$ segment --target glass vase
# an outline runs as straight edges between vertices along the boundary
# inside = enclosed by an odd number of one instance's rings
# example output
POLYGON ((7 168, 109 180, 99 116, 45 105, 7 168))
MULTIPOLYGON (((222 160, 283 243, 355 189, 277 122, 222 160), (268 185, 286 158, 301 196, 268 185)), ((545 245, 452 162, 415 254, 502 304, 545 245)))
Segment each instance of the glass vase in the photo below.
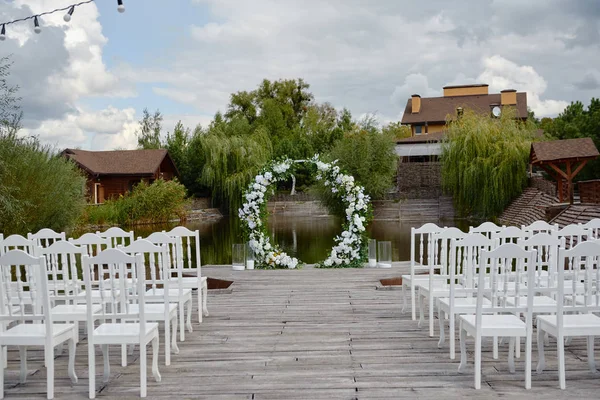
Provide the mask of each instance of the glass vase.
POLYGON ((391 241, 379 241, 378 244, 378 268, 391 268, 392 264, 391 251, 391 241))

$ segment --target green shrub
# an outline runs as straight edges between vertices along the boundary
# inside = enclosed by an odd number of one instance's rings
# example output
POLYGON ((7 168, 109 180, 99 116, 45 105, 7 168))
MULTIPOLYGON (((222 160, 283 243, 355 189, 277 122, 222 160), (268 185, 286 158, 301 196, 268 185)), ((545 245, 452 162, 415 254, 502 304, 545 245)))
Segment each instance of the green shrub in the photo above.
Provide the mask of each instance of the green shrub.
POLYGON ((35 232, 42 228, 49 228, 61 231, 73 226, 81 214, 85 205, 85 179, 78 168, 70 161, 58 155, 51 146, 42 145, 36 138, 20 138, 14 133, 1 133, 0 138, 0 231, 6 235, 17 233, 23 235, 29 232, 35 232))
POLYGON ((176 180, 167 181, 160 179, 150 184, 143 181, 136 185, 132 191, 114 200, 109 200, 100 206, 88 206, 84 219, 87 223, 95 225, 116 224, 121 225, 166 222, 177 216, 180 220, 185 219, 187 202, 186 197, 186 188, 176 180))

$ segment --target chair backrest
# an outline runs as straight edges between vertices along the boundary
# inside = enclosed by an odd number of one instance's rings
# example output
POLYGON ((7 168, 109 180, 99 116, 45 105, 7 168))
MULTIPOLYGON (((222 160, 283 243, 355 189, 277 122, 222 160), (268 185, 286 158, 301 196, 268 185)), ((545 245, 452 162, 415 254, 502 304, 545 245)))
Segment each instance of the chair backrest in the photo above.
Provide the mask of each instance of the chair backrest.
POLYGON ((579 243, 586 241, 590 234, 588 230, 583 225, 579 224, 570 224, 555 232, 552 233, 561 240, 560 246, 565 249, 573 247, 579 243))
POLYGON ((164 287, 164 292, 168 298, 169 280, 169 253, 167 244, 156 245, 145 239, 138 239, 127 246, 118 248, 129 255, 142 254, 146 260, 146 264, 148 268, 146 275, 146 284, 151 286, 152 294, 156 296, 156 289, 160 286, 164 287))
POLYGON ((517 244, 519 241, 528 237, 528 234, 519 228, 514 226, 510 226, 503 229, 501 231, 492 233, 491 237, 494 242, 494 246, 498 247, 504 244, 509 243, 517 244))
POLYGON ((600 269, 598 265, 600 261, 600 244, 596 241, 586 241, 578 244, 570 249, 559 248, 559 264, 557 276, 557 299, 558 305, 557 316, 558 330, 562 329, 563 323, 563 314, 570 313, 585 313, 600 312, 600 269), (565 274, 569 274, 568 279, 565 274))
POLYGON ((522 225, 521 230, 525 232, 530 236, 535 235, 539 233, 549 233, 554 232, 559 230, 558 224, 550 224, 545 221, 539 220, 534 222, 529 225, 522 225))
POLYGON ((39 249, 35 242, 17 234, 13 234, 5 238, 0 244, 0 254, 3 254, 11 250, 22 250, 28 254, 35 256, 39 255, 39 249))
POLYGON ((417 270, 428 271, 430 266, 435 264, 434 260, 436 259, 435 248, 433 238, 433 234, 442 232, 446 228, 440 227, 432 223, 427 223, 418 228, 411 227, 411 256, 410 260, 411 264, 411 274, 414 274, 417 270))
POLYGON ((96 234, 103 238, 108 238, 111 242, 111 248, 117 248, 117 246, 127 246, 131 244, 134 240, 134 234, 132 230, 128 232, 118 227, 112 227, 103 232, 97 231, 96 234))
POLYGON ((192 231, 185 227, 181 226, 178 226, 165 233, 177 239, 177 255, 176 259, 178 263, 183 269, 188 270, 197 271, 198 277, 201 275, 201 266, 200 243, 199 232, 198 230, 192 231))
POLYGON ((483 223, 476 227, 470 227, 469 229, 469 233, 480 233, 487 237, 491 239, 492 235, 492 233, 499 232, 503 229, 507 227, 503 226, 499 226, 492 222, 487 221, 483 223))
POLYGON ((66 236, 64 232, 55 232, 54 230, 47 228, 43 228, 34 234, 28 233, 27 239, 34 241, 34 242, 38 247, 42 248, 47 247, 57 241, 66 241, 66 236))
POLYGON ((452 241, 464 238, 467 234, 455 227, 449 227, 438 233, 433 233, 433 245, 435 248, 435 252, 436 259, 434 263, 430 265, 430 275, 434 275, 434 269, 438 264, 440 267, 439 274, 443 276, 448 276, 450 267, 452 246, 452 241))
POLYGON ((558 251, 560 244, 560 240, 555 236, 553 236, 549 233, 539 233, 523 240, 518 244, 526 251, 536 250, 536 257, 533 268, 536 268, 536 285, 549 287, 554 285, 554 280, 556 279, 556 275, 558 260, 558 251))
POLYGON ((67 241, 57 241, 48 247, 41 249, 41 253, 46 259, 48 287, 57 291, 62 291, 61 293, 57 292, 53 294, 52 299, 61 297, 67 300, 72 300, 79 294, 81 287, 82 276, 79 275, 78 264, 78 257, 80 262, 83 255, 87 255, 87 251, 83 248, 75 245, 67 241))
POLYGON ((591 236, 595 239, 600 239, 600 220, 599 218, 595 218, 582 225, 584 226, 582 227, 588 230, 591 236))
POLYGON ((45 259, 43 256, 33 256, 21 250, 10 250, 0 257, 0 321, 45 321, 46 340, 52 340, 52 317, 50 311, 49 292, 47 286, 45 259))
POLYGON ((536 284, 525 284, 525 282, 535 282, 535 268, 528 268, 536 258, 535 250, 527 251, 513 243, 506 243, 490 251, 482 250, 479 262, 476 316, 476 325, 479 333, 481 328, 482 316, 484 312, 513 313, 525 313, 527 317, 527 324, 531 327, 533 304, 533 298, 536 291, 536 284), (484 298, 491 300, 491 307, 484 307, 484 298), (522 295, 527 295, 526 304, 522 304, 522 295))
POLYGON ((90 233, 86 233, 76 239, 69 238, 69 242, 77 246, 84 248, 89 256, 94 256, 105 250, 112 248, 112 244, 110 239, 101 237, 96 234, 90 233))
POLYGON ((450 282, 452 286, 459 277, 459 282, 466 288, 471 289, 476 287, 476 279, 479 266, 479 260, 481 256, 481 252, 484 250, 490 251, 493 245, 493 241, 486 236, 480 233, 469 233, 463 239, 454 241, 452 245, 452 254, 451 261, 455 264, 455 268, 450 268, 450 282))
MULTIPOLYGON (((145 332, 145 269, 143 256, 139 253, 132 257, 119 249, 108 249, 103 251, 95 257, 83 256, 82 263, 87 304, 97 303, 102 305, 102 310, 100 314, 93 314, 92 307, 87 307, 87 322, 88 332, 94 332, 94 319, 111 319, 115 322, 135 321, 140 324, 140 341, 145 332), (131 310, 131 304, 138 304, 137 310, 131 310), (108 271, 108 274, 98 274, 97 271, 108 271), (92 300, 93 292, 97 293, 96 298, 92 300), (119 307, 114 306, 118 303, 119 307)), ((88 335, 88 341, 93 341, 93 334, 88 335)))

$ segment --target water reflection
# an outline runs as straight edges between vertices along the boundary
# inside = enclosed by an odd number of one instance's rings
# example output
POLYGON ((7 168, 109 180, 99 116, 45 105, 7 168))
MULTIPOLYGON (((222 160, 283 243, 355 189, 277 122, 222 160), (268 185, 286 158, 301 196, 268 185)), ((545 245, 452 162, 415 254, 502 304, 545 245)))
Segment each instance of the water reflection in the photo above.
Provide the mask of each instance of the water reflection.
MULTIPOLYGON (((341 232, 341 223, 336 217, 301 217, 271 216, 268 221, 268 230, 272 239, 287 252, 307 263, 314 263, 325 259, 334 242, 334 237, 341 232)), ((201 250, 202 264, 230 264, 232 247, 233 243, 242 243, 242 231, 237 219, 223 218, 215 222, 191 222, 185 225, 190 229, 199 230, 201 241, 201 250)), ((374 221, 368 227, 369 236, 379 241, 392 241, 392 261, 405 261, 410 259, 410 228, 422 226, 424 222, 374 221)), ((171 225, 150 225, 132 228, 137 236, 146 236, 155 231, 168 230, 177 224, 171 225)), ((436 222, 442 226, 455 226, 467 231, 469 223, 463 220, 445 220, 436 222)))

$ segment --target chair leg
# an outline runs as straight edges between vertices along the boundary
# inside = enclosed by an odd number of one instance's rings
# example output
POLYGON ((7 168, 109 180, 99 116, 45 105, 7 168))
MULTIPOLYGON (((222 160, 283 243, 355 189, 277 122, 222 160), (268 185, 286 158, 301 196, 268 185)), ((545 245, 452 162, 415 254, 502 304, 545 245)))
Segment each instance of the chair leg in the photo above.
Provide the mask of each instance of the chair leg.
POLYGON ((510 373, 515 373, 515 365, 514 361, 515 355, 515 345, 516 339, 515 337, 511 337, 509 341, 508 361, 509 369, 510 373))
POLYGON ((101 347, 103 355, 104 368, 103 375, 103 382, 108 382, 110 377, 110 369, 109 350, 109 346, 105 344, 104 343, 101 347))
POLYGON ((89 336, 88 338, 88 358, 89 380, 89 398, 94 400, 95 396, 95 352, 94 345, 89 342, 89 336))
POLYGON ((185 317, 184 308, 184 303, 180 299, 179 304, 179 319, 180 327, 179 325, 180 333, 180 340, 181 342, 185 341, 185 325, 184 327, 185 322, 184 315, 185 317))
POLYGON ((177 326, 178 324, 177 315, 175 312, 175 316, 174 316, 172 321, 171 322, 171 330, 172 328, 171 339, 172 341, 171 346, 173 350, 173 353, 178 354, 179 354, 179 349, 177 343, 177 326))
POLYGON ((187 308, 186 325, 189 333, 193 332, 193 328, 191 322, 191 317, 192 313, 193 303, 192 299, 190 297, 187 308))
POLYGON ((2 348, 0 348, 0 399, 4 399, 4 372, 5 368, 6 354, 5 352, 6 346, 2 346, 2 348))
POLYGON ((202 312, 205 317, 209 316, 209 313, 207 308, 207 304, 208 288, 207 281, 203 281, 202 290, 202 312))
POLYGON ((414 282, 411 281, 410 287, 411 295, 411 311, 412 315, 411 316, 413 321, 416 320, 416 298, 414 282))
POLYGON ((438 342, 438 348, 442 348, 444 344, 445 340, 444 323, 445 319, 444 317, 444 313, 438 306, 438 318, 439 324, 440 338, 438 342))
POLYGON ((559 334, 557 338, 557 354, 558 362, 559 382, 560 388, 564 390, 566 387, 565 365, 564 348, 565 345, 563 336, 559 334))
POLYGON ((54 397, 54 347, 45 347, 45 357, 47 373, 47 399, 53 399, 54 397))
POLYGON ((531 378, 532 356, 532 334, 531 330, 527 332, 526 341, 526 347, 525 352, 526 350, 525 359, 526 359, 525 366, 525 389, 531 389, 531 378))
POLYGON ((23 346, 19 346, 20 364, 20 383, 22 384, 26 383, 27 375, 27 347, 23 346))
POLYGON ((406 295, 405 285, 403 282, 401 286, 402 298, 402 304, 401 313, 404 313, 406 310, 406 302, 407 304, 406 295))
POLYGON ((140 343, 140 397, 145 398, 147 393, 146 387, 147 365, 147 360, 146 343, 140 343))
POLYGON ((481 344, 482 339, 481 336, 476 335, 475 340, 475 389, 480 389, 481 387, 481 355, 482 353, 481 344))
POLYGON ((466 341, 467 336, 467 332, 461 327, 459 336, 460 340, 461 360, 458 368, 458 372, 461 373, 465 371, 467 362, 466 341))
POLYGON ((123 367, 127 366, 128 361, 127 358, 127 346, 126 344, 122 344, 121 347, 121 364, 123 367))
POLYGON ((450 353, 450 357, 453 361, 455 358, 455 318, 454 314, 450 314, 448 315, 449 319, 449 339, 450 353))
POLYGON ((434 336, 434 298, 433 293, 430 293, 429 298, 429 308, 428 312, 429 318, 429 336, 432 337, 434 336))
POLYGON ((161 376, 158 367, 158 363, 159 343, 159 339, 158 334, 152 341, 152 350, 153 354, 152 365, 152 373, 154 377, 156 382, 160 382, 161 380, 161 376))
POLYGON ((596 372, 596 368, 594 354, 594 336, 588 336, 587 339, 587 348, 588 364, 591 372, 596 372))
POLYGON ((170 322, 171 322, 169 318, 168 317, 165 321, 164 328, 165 334, 164 332, 165 344, 165 365, 169 367, 171 360, 171 342, 170 333, 171 335, 170 322))
POLYGON ((75 368, 76 346, 76 342, 74 338, 73 338, 69 340, 68 341, 68 351, 69 355, 68 366, 68 374, 72 383, 77 383, 78 379, 78 378, 75 372, 75 368))
POLYGON ((499 343, 498 338, 499 337, 495 336, 493 338, 493 359, 497 360, 499 356, 498 355, 498 347, 499 343))
POLYGON ((419 306, 419 316, 418 327, 421 329, 424 321, 424 309, 423 311, 424 305, 424 299, 421 295, 419 290, 417 293, 417 299, 419 306))
POLYGON ((537 373, 540 374, 542 373, 545 367, 545 363, 544 344, 546 335, 545 333, 538 325, 537 332, 537 336, 538 358, 538 364, 536 370, 537 373))

